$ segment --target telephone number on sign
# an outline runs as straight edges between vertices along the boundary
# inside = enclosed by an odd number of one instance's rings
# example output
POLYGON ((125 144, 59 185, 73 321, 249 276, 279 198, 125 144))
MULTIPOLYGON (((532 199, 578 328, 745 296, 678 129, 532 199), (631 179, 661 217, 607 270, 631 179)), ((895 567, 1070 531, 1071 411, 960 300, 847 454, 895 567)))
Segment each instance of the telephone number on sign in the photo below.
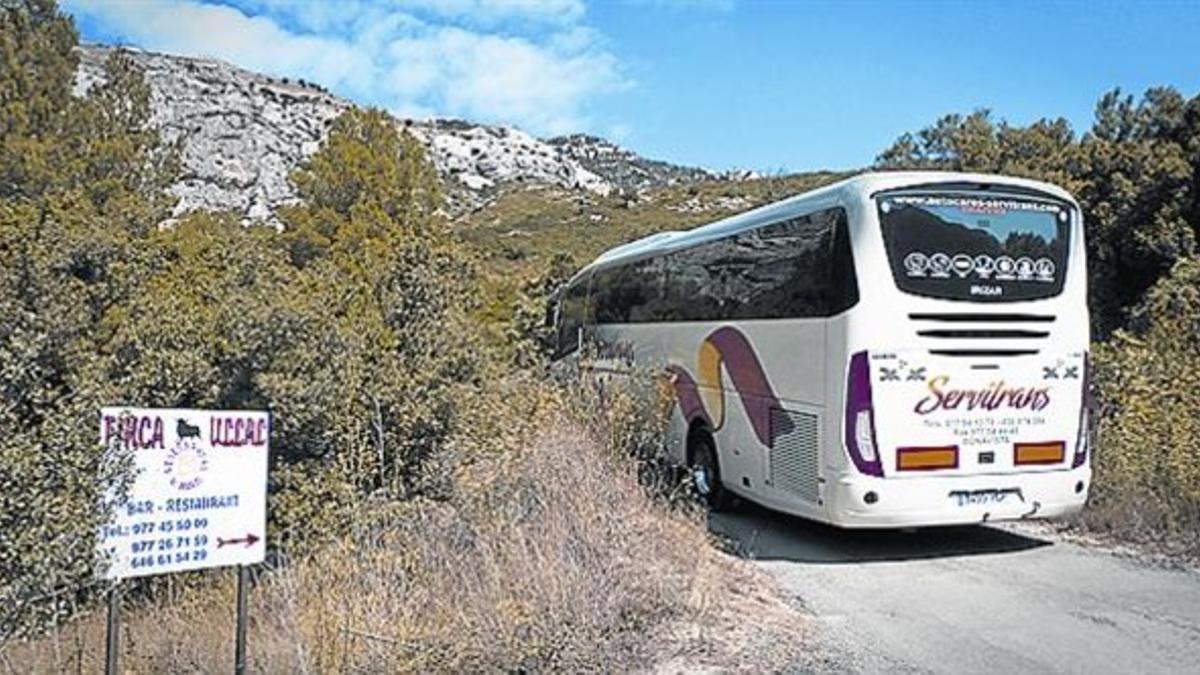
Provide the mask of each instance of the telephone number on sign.
POLYGON ((134 554, 156 551, 162 552, 189 548, 206 546, 210 540, 207 535, 199 534, 194 536, 178 536, 174 538, 164 538, 156 540, 143 540, 131 542, 131 549, 134 554))
POLYGON ((131 564, 132 569, 142 569, 182 564, 193 562, 201 562, 207 559, 207 551, 198 548, 198 550, 137 556, 132 559, 131 564))
POLYGON ((139 536, 153 534, 163 534, 200 531, 208 527, 209 523, 208 518, 181 518, 181 519, 157 521, 146 521, 120 525, 105 525, 101 533, 106 539, 135 535, 139 536))
POLYGON ((174 520, 165 520, 157 522, 150 521, 146 522, 135 523, 131 525, 131 530, 133 534, 147 534, 157 532, 167 533, 177 531, 186 531, 196 529, 202 529, 208 526, 208 518, 183 518, 174 520))

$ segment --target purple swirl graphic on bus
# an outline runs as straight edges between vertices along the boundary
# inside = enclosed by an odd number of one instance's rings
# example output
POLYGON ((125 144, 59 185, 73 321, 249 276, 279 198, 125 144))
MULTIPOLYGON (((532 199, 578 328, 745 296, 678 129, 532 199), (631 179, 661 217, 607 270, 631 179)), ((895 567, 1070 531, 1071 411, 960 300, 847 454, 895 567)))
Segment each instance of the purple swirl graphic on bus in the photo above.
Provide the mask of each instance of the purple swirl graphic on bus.
MULTIPOLYGON (((668 367, 682 412, 689 423, 699 418, 714 432, 720 430, 725 422, 726 408, 723 372, 727 373, 732 387, 738 394, 756 437, 763 445, 772 446, 771 410, 781 408, 780 401, 771 388, 757 355, 746 337, 733 327, 722 327, 707 336, 701 344, 698 356, 695 378, 685 367, 673 364, 668 367)), ((786 433, 788 429, 774 429, 775 434, 786 433)))

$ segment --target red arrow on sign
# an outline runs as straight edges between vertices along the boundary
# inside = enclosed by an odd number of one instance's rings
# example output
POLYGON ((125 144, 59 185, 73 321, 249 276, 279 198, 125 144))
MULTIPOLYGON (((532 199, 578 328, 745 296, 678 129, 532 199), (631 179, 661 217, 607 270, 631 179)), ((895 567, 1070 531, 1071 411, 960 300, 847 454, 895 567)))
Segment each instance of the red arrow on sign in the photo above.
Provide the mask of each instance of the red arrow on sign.
POLYGON ((245 544, 246 547, 250 547, 262 538, 251 533, 247 533, 245 537, 228 539, 220 538, 218 536, 218 549, 227 545, 240 544, 245 544))

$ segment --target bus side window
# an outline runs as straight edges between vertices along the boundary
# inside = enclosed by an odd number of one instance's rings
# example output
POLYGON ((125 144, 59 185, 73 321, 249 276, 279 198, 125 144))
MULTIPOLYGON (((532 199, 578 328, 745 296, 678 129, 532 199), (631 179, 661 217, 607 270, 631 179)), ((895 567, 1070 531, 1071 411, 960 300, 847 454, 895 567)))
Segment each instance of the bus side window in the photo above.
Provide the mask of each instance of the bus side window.
MULTIPOLYGON (((601 269, 591 278, 591 299, 582 310, 582 318, 562 320, 563 326, 684 321, 718 321, 825 317, 841 313, 859 301, 845 209, 835 208, 771 222, 758 228, 650 258, 601 269)), ((560 342, 563 355, 577 348, 560 342)), ((562 305, 564 314, 572 305, 569 296, 562 305)))
POLYGON ((725 300, 719 318, 741 320, 826 317, 839 313, 857 301, 852 262, 847 268, 843 260, 849 257, 849 242, 846 236, 846 215, 842 208, 829 209, 770 223, 709 245, 714 251, 721 250, 714 262, 723 274, 725 300))
POLYGON ((735 254, 727 257, 739 260, 741 268, 732 279, 729 291, 734 300, 730 319, 750 319, 796 318, 822 316, 825 312, 823 292, 824 276, 821 272, 828 263, 825 242, 828 235, 819 213, 780 221, 737 235, 733 240, 735 254))
POLYGON ((829 267, 829 279, 826 287, 827 297, 827 314, 831 316, 844 312, 858 303, 859 297, 856 272, 849 233, 849 225, 846 211, 841 208, 826 212, 826 216, 835 219, 832 224, 833 234, 830 244, 829 267))
POLYGON ((561 358, 574 352, 578 349, 581 338, 581 332, 585 322, 587 310, 588 276, 574 281, 562 295, 562 300, 559 304, 558 315, 558 326, 557 347, 554 358, 561 358))
POLYGON ((662 320, 660 317, 665 279, 665 259, 660 257, 640 260, 615 267, 600 270, 595 273, 591 285, 590 318, 597 324, 645 323, 662 320))
POLYGON ((555 292, 547 301, 544 309, 543 328, 556 328, 558 324, 558 314, 562 299, 562 292, 555 292))

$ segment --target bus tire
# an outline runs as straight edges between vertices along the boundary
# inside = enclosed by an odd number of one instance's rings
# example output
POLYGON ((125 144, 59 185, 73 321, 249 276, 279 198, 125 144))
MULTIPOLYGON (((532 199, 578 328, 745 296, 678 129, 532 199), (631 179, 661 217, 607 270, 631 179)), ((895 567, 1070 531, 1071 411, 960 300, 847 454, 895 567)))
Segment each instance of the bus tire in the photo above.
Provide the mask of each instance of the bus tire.
POLYGON ((719 464, 719 458, 713 438, 706 430, 698 429, 692 435, 690 441, 691 468, 693 485, 703 501, 711 511, 718 512, 730 509, 733 504, 733 495, 722 485, 719 464))

